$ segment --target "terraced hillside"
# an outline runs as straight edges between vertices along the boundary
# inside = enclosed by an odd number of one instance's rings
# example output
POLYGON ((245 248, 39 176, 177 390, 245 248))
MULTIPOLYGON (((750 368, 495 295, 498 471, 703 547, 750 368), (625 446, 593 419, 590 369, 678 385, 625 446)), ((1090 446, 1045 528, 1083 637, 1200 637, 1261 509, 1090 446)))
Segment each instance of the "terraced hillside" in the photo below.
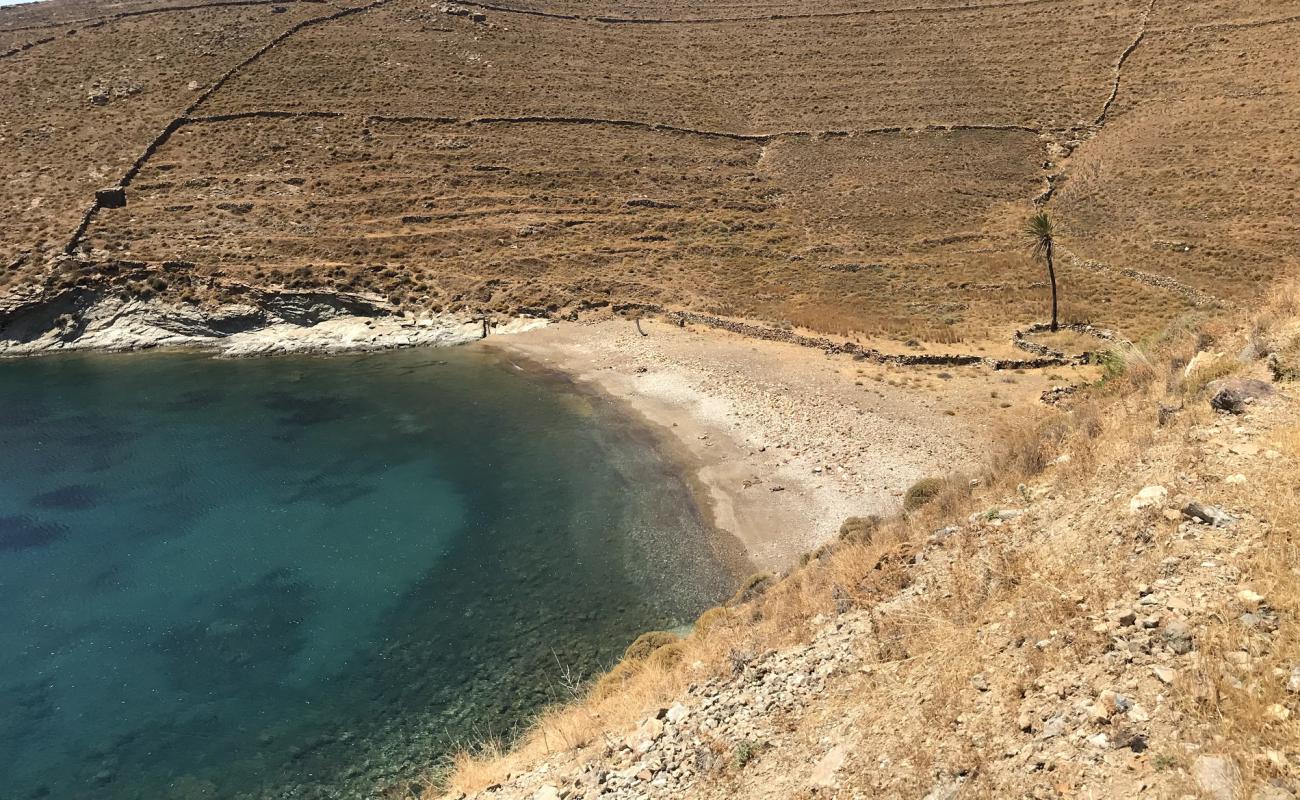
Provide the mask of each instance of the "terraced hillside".
POLYGON ((1247 301, 1300 263, 1294 196, 1300 173, 1293 143, 1300 115, 1300 1, 1180 2, 1173 0, 842 0, 740 3, 520 1, 513 5, 375 0, 366 4, 323 2, 101 5, 51 0, 0 14, 8 112, 0 120, 0 151, 11 166, 0 200, 10 223, 0 234, 0 286, 20 291, 44 281, 95 280, 95 264, 116 260, 146 262, 167 273, 166 288, 201 303, 195 278, 361 290, 413 309, 561 313, 598 304, 640 301, 846 333, 964 342, 996 338, 1044 314, 1047 282, 1018 242, 1020 221, 1039 203, 1064 221, 1062 279, 1066 315, 1142 336, 1196 305, 1247 301), (121 184, 127 205, 100 208, 94 190, 121 184))

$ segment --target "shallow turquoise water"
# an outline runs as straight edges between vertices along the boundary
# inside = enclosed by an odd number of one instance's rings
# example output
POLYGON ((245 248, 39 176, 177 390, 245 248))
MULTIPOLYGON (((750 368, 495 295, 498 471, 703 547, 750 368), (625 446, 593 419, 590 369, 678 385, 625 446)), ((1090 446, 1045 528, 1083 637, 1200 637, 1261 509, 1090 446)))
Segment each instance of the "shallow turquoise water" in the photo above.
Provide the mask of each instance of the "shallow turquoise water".
POLYGON ((621 423, 605 405, 477 350, 422 351, 340 358, 221 361, 190 355, 79 356, 0 362, 0 772, 5 798, 364 797, 375 785, 406 784, 456 742, 504 734, 560 693, 564 669, 589 674, 610 662, 639 631, 682 624, 726 593, 731 579, 683 484, 641 431, 621 423))

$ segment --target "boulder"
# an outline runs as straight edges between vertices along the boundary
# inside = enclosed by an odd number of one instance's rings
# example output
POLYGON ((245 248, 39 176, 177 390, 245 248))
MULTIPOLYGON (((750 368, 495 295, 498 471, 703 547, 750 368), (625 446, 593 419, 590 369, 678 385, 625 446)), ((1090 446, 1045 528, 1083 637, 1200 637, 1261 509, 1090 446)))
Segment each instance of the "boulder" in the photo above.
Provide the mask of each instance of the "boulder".
POLYGON ((1182 509, 1182 514, 1188 518, 1196 520, 1215 527, 1226 527, 1237 521, 1235 518, 1218 507, 1205 505, 1195 502, 1190 502, 1182 509))
POLYGON ((846 760, 847 752, 843 745, 836 745, 828 752, 814 765, 809 782, 813 788, 833 788, 836 783, 836 774, 846 760))
POLYGON ((680 723, 689 716, 689 709, 681 703, 677 702, 667 709, 665 716, 670 723, 676 724, 680 723))
POLYGON ((1165 640, 1171 651, 1180 655, 1190 652, 1193 648, 1193 638, 1190 628, 1186 623, 1179 620, 1173 620, 1166 625, 1164 633, 1165 640))
POLYGON ((1177 674, 1176 670, 1166 667, 1157 665, 1152 667, 1152 671, 1156 678, 1166 685, 1172 685, 1177 678, 1177 674))
POLYGON ((1193 778, 1205 797, 1214 800, 1233 800, 1237 795, 1241 780, 1240 773, 1233 762, 1226 757, 1201 755, 1193 763, 1191 773, 1193 778))
POLYGON ((1249 405, 1265 400, 1272 396, 1274 391, 1272 385, 1263 380, 1244 378, 1234 378, 1210 383, 1210 388, 1215 391, 1209 402, 1213 408, 1226 413, 1243 414, 1249 405))

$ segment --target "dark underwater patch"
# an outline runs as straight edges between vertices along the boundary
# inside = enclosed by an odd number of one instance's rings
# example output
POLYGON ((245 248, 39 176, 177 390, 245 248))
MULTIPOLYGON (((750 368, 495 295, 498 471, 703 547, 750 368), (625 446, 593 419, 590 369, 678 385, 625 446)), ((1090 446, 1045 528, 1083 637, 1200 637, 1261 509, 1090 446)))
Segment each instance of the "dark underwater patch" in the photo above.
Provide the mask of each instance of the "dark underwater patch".
POLYGON ((269 394, 262 404, 268 409, 279 413, 278 421, 283 425, 310 426, 341 420, 358 412, 358 406, 355 402, 339 397, 324 396, 308 397, 289 392, 278 391, 269 394))
POLYGON ((160 405, 162 409, 169 411, 193 411, 213 407, 226 400, 226 393, 213 388, 204 388, 206 389, 185 391, 171 400, 160 405))
POLYGON ((157 644, 157 649, 168 659, 169 671, 178 688, 202 694, 233 689, 245 691, 250 684, 276 684, 288 670, 294 657, 306 643, 302 625, 315 606, 309 585, 295 578, 289 569, 278 569, 264 575, 251 586, 228 593, 216 603, 212 616, 169 629, 157 644))
POLYGON ((12 552, 48 546, 68 534, 66 527, 58 524, 41 522, 25 515, 0 516, 0 552, 12 552))
POLYGON ((282 502, 286 504, 315 503, 333 508, 343 507, 375 492, 375 487, 360 482, 331 480, 318 478, 304 482, 299 488, 285 496, 282 502))
POLYGON ((30 505, 36 508, 47 510, 76 511, 88 510, 98 505, 100 492, 93 486, 82 484, 75 484, 57 488, 37 495, 31 499, 30 505))

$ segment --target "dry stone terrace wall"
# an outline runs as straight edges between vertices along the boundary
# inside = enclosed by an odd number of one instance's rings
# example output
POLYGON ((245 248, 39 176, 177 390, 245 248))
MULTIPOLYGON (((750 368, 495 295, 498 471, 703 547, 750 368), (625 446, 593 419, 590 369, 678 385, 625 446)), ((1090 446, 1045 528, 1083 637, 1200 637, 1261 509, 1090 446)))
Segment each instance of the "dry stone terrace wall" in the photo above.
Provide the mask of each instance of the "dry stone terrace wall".
POLYGON ((1088 356, 1073 357, 1047 350, 1040 357, 1027 359, 1006 359, 990 358, 972 354, 892 354, 848 342, 838 342, 822 337, 805 335, 792 331, 773 328, 691 312, 672 312, 668 317, 677 321, 722 329, 748 337, 774 341, 822 350, 828 354, 847 354, 857 359, 899 366, 963 366, 984 365, 996 370, 1017 369, 1034 369, 1086 362, 1088 356))
POLYGON ((521 0, 517 2, 461 2, 457 5, 478 9, 604 22, 615 24, 691 24, 700 22, 805 18, 827 18, 905 13, 916 14, 936 14, 994 10, 1002 8, 1058 3, 1062 0, 989 0, 917 2, 913 0, 877 0, 868 4, 849 0, 826 2, 791 0, 784 2, 615 2, 586 3, 579 0, 559 0, 553 3, 542 0, 521 0))
POLYGON ((126 209, 102 210, 87 240, 93 251, 154 261, 177 258, 253 280, 301 280, 466 308, 541 309, 551 313, 596 298, 666 301, 779 320, 802 308, 838 314, 847 327, 884 319, 902 327, 919 319, 937 325, 996 320, 1012 325, 1037 313, 1038 275, 1025 275, 1000 219, 1004 205, 1031 195, 1037 184, 1042 144, 1025 132, 939 131, 825 138, 801 136, 760 141, 583 122, 459 122, 339 117, 328 111, 306 116, 269 112, 204 118, 179 129, 136 177, 126 209))
MULTIPOLYGON (((0 93, 6 113, 0 115, 0 157, 6 165, 5 181, 0 191, 0 211, 7 223, 0 229, 0 265, 8 265, 22 253, 56 250, 73 230, 97 188, 113 183, 176 113, 199 94, 201 87, 209 84, 267 39, 321 7, 297 2, 277 15, 269 6, 223 7, 121 20, 78 33, 7 60, 0 76, 0 93)), ((19 277, 13 272, 0 272, 0 286, 19 277)))
POLYGON ((0 31, 0 59, 11 58, 35 47, 57 41, 58 39, 75 36, 83 30, 98 28, 119 20, 148 15, 184 12, 213 8, 257 6, 272 6, 276 13, 283 13, 286 3, 303 2, 323 4, 326 0, 216 0, 209 2, 121 11, 111 14, 76 19, 61 23, 56 22, 24 26, 0 31))
POLYGON ((212 105, 213 113, 259 109, 330 108, 356 114, 434 114, 454 117, 525 116, 610 118, 741 133, 793 130, 852 130, 944 124, 991 124, 1063 129, 1091 123, 1111 87, 1105 81, 1118 54, 1131 42, 1143 9, 1131 0, 1092 0, 1083 4, 1046 4, 940 13, 907 12, 823 19, 792 19, 693 25, 616 25, 488 11, 486 23, 442 13, 428 4, 399 0, 382 9, 298 35, 230 83, 212 105), (1050 37, 1058 57, 1043 61, 1023 44, 1050 37), (380 38, 385 48, 358 48, 355 44, 380 38))
POLYGON ((66 0, 56 3, 24 3, 0 7, 0 32, 28 30, 72 24, 105 17, 112 13, 161 8, 192 4, 195 0, 118 0, 111 11, 106 11, 103 3, 98 0, 66 0))
MULTIPOLYGON (((1286 261, 1295 226, 1266 210, 1294 203, 1294 159, 1283 145, 1289 117, 1272 133, 1264 113, 1227 124, 1221 107, 1241 99, 1263 108, 1273 92, 1294 93, 1285 75, 1296 48, 1250 63, 1285 76, 1261 94, 1259 76, 1238 77, 1223 57, 1239 40, 1292 34, 1285 17, 1296 3, 1180 3, 1173 0, 1014 0, 978 3, 904 2, 606 3, 463 4, 473 15, 414 0, 385 0, 363 5, 288 3, 258 35, 197 45, 201 57, 220 47, 225 69, 195 79, 167 110, 151 105, 130 117, 133 128, 102 146, 66 137, 100 132, 97 124, 27 126, 16 161, 68 166, 25 170, 1 197, 20 219, 0 248, 0 288, 24 276, 60 224, 92 258, 186 259, 202 274, 230 273, 242 279, 372 291, 403 301, 489 310, 532 308, 551 313, 595 300, 683 303, 725 315, 783 319, 821 330, 1001 337, 1040 314, 1047 287, 1019 250, 1017 224, 1031 198, 1060 210, 1080 259, 1060 266, 1068 310, 1141 336, 1208 297, 1240 294, 1286 261), (1217 164, 1199 162, 1198 134, 1226 151, 1243 132, 1264 142, 1268 169, 1252 168, 1241 154, 1222 154, 1243 194, 1224 198, 1217 164), (1137 242, 1122 217, 1148 193, 1188 230, 1217 237, 1213 247, 1187 246, 1192 234, 1140 241, 1161 222, 1140 209, 1137 242), (126 209, 90 209, 78 229, 71 198, 85 211, 95 188, 129 182, 126 209), (1169 84, 1183 122, 1150 145, 1150 130, 1174 118, 1157 105, 1169 84), (1118 143, 1124 171, 1089 168, 1118 143), (1089 195, 1108 180, 1130 183, 1098 201, 1089 195), (1052 41, 1052 58, 1044 60, 1025 42, 1052 41), (1211 287, 1186 269, 1190 265, 1229 284, 1211 287), (21 181, 47 181, 46 194, 21 181)), ((204 27, 175 6, 130 4, 117 14, 143 14, 76 33, 98 59, 121 48, 109 31, 159 29, 178 34, 147 55, 125 50, 137 63, 186 64, 204 27)), ((9 58, 20 71, 77 69, 62 41, 9 58)), ((107 82, 110 110, 141 92, 107 82)), ((203 8, 203 16, 271 10, 203 8)))
POLYGON ((1300 272, 1300 220, 1296 215, 1300 159, 1294 146, 1300 116, 1300 2, 1199 3, 1156 0, 1146 37, 1125 64, 1122 87, 1102 134, 1080 147, 1072 158, 1067 181, 1052 203, 1073 236, 1072 248, 1082 258, 1189 284, 1192 295, 1243 299, 1263 289, 1274 276, 1300 272))

